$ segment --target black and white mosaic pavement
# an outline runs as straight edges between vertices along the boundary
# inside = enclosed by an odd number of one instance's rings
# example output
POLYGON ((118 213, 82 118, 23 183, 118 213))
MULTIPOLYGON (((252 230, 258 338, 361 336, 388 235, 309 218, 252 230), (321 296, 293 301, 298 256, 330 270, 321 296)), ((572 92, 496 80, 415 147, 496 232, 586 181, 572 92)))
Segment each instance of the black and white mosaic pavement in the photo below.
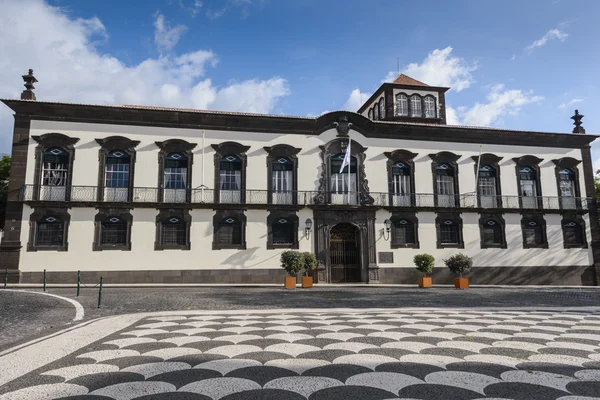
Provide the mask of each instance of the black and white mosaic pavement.
POLYGON ((42 399, 131 400, 170 400, 174 399, 235 400, 306 399, 310 400, 463 399, 583 400, 600 399, 600 311, 553 311, 462 309, 319 310, 279 310, 146 315, 131 325, 22 376, 0 387, 0 400, 42 399))

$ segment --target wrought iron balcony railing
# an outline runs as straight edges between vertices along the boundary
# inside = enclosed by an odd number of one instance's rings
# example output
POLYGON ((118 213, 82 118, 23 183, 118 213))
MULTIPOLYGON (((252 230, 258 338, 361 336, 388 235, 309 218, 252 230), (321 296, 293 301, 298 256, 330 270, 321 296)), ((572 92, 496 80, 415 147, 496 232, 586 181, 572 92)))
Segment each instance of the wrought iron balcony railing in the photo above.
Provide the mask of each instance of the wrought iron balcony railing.
POLYGON ((192 189, 167 189, 136 187, 131 190, 127 188, 101 188, 93 186, 46 186, 24 185, 21 191, 20 200, 25 201, 71 202, 120 203, 161 203, 276 205, 346 205, 411 208, 440 208, 515 209, 538 210, 587 210, 591 199, 574 197, 556 197, 484 196, 472 194, 448 195, 424 194, 395 194, 379 192, 372 193, 353 192, 347 193, 304 191, 270 192, 266 190, 220 190, 196 188, 192 189))

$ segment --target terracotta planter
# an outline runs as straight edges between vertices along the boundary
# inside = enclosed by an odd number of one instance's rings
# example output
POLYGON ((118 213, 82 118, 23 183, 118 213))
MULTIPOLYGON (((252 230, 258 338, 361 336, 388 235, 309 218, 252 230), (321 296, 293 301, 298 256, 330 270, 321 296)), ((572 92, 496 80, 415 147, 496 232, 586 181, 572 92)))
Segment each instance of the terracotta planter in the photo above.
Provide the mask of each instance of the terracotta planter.
POLYGON ((454 280, 454 284, 456 289, 468 289, 469 287, 469 279, 467 278, 455 278, 454 280))
POLYGON ((285 277, 285 288, 288 289, 295 289, 296 287, 296 281, 297 281, 296 277, 288 276, 289 277, 285 277))
POLYGON ((313 278, 309 276, 303 276, 302 279, 302 288, 312 288, 313 286, 313 278))
POLYGON ((432 287, 432 278, 430 277, 420 277, 419 280, 419 287, 422 288, 428 288, 432 287))

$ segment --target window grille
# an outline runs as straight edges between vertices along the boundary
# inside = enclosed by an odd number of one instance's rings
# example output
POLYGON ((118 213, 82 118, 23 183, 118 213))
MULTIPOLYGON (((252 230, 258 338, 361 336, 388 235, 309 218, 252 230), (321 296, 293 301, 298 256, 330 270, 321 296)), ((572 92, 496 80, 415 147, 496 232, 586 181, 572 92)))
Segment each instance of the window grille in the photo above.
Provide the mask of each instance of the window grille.
POLYGON ((503 244, 502 233, 502 228, 501 224, 494 220, 485 220, 482 227, 483 233, 483 242, 485 246, 497 246, 503 244))
POLYGON ((572 246, 581 246, 584 244, 583 235, 583 228, 580 224, 575 221, 567 221, 563 223, 564 236, 565 244, 572 246))
POLYGON ((173 217, 162 222, 162 231, 161 244, 164 246, 185 246, 187 241, 187 235, 186 222, 179 218, 173 217))
POLYGON ((284 218, 274 221, 271 227, 272 229, 272 244, 277 245, 292 245, 294 242, 294 226, 293 222, 284 218))
POLYGON ((458 229, 458 225, 454 221, 446 220, 441 223, 439 228, 440 232, 440 243, 443 245, 458 244, 459 240, 458 229))
POLYGON ((435 101, 434 97, 428 96, 424 98, 425 113, 425 117, 428 118, 435 118, 436 116, 435 101))
POLYGON ((422 117, 422 100, 420 96, 418 95, 412 95, 411 98, 411 117, 422 117))
POLYGON ((56 217, 47 217, 36 223, 37 229, 35 246, 63 246, 64 238, 64 223, 56 217))
POLYGON ((217 244, 222 245, 242 245, 242 228, 240 222, 233 218, 224 218, 219 224, 217 235, 217 244))
POLYGON ((393 222, 392 243, 395 245, 401 246, 404 245, 412 245, 416 243, 415 236, 415 227, 413 223, 405 219, 393 222))
POLYGON ((402 94, 398 94, 396 97, 396 115, 399 116, 408 116, 408 99, 406 95, 402 94))
POLYGON ((101 230, 100 234, 101 238, 100 243, 102 245, 127 245, 127 232, 128 226, 127 222, 123 219, 119 217, 110 217, 101 223, 101 230))

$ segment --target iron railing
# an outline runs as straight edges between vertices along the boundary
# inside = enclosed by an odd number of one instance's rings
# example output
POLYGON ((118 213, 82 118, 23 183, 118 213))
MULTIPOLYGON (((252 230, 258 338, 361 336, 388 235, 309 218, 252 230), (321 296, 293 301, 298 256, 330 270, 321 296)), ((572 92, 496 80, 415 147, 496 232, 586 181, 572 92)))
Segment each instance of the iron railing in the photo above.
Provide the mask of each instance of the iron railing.
POLYGON ((364 193, 358 192, 343 193, 308 191, 270 192, 266 190, 251 190, 241 191, 204 189, 200 188, 190 189, 168 189, 137 187, 131 190, 127 188, 101 188, 94 186, 49 186, 23 185, 20 196, 21 201, 80 202, 154 203, 222 204, 277 205, 293 205, 304 206, 320 204, 327 205, 346 205, 411 208, 451 208, 555 210, 587 210, 591 199, 587 198, 548 196, 531 197, 511 196, 482 196, 471 193, 458 195, 416 194, 398 194, 379 192, 364 193))

